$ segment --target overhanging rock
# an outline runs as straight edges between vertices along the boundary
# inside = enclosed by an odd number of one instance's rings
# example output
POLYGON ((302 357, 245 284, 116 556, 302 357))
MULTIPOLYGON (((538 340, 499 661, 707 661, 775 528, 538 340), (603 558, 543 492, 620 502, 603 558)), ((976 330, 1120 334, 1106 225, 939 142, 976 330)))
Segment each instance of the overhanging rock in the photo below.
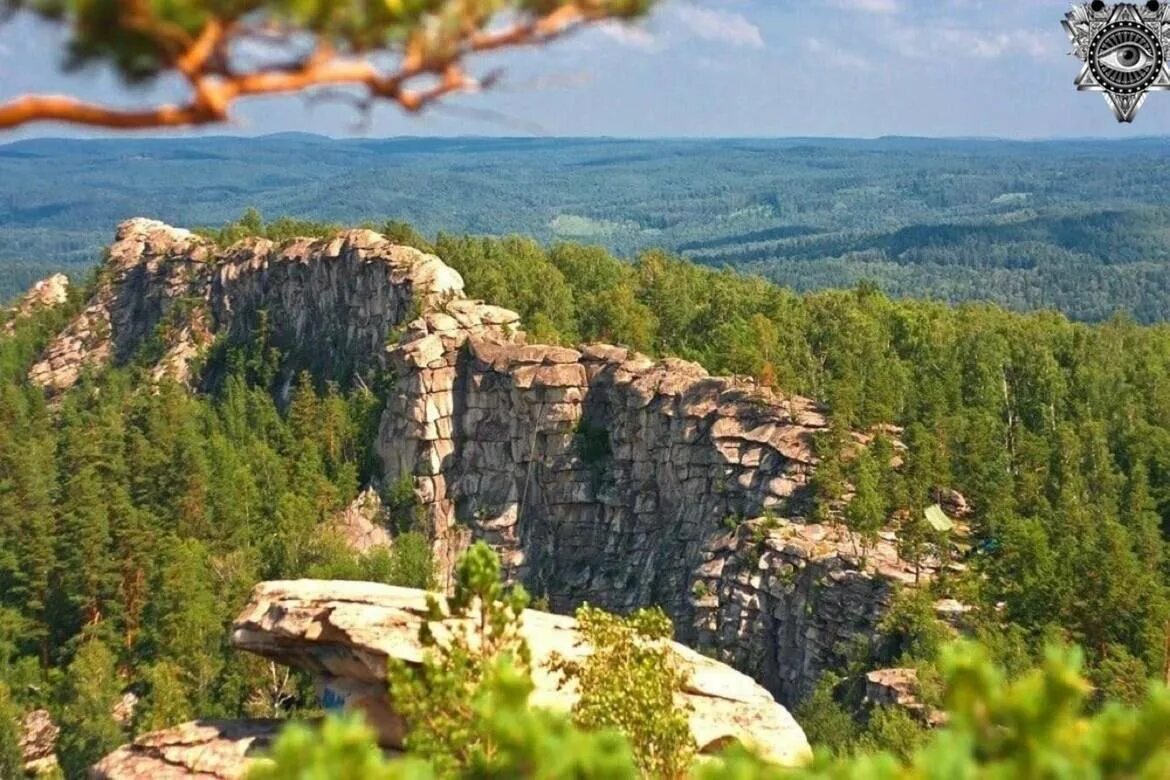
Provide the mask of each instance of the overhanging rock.
MULTIPOLYGON (((362 708, 378 730, 384 747, 401 748, 403 729, 386 694, 386 661, 393 657, 413 664, 422 661, 424 650, 417 637, 427 611, 424 591, 362 582, 302 580, 263 582, 254 589, 249 603, 233 624, 232 646, 314 673, 326 702, 362 708)), ((693 708, 689 725, 701 753, 721 750, 729 741, 741 741, 777 764, 791 766, 803 763, 811 754, 806 737, 790 713, 749 677, 676 643, 671 644, 676 658, 689 675, 689 682, 680 697, 693 708)), ((547 660, 555 652, 571 660, 586 657, 589 651, 572 618, 530 610, 524 613, 522 631, 532 650, 535 688, 531 704, 564 711, 571 708, 578 694, 548 669, 547 660)), ((438 634, 456 624, 450 618, 434 628, 438 634)))

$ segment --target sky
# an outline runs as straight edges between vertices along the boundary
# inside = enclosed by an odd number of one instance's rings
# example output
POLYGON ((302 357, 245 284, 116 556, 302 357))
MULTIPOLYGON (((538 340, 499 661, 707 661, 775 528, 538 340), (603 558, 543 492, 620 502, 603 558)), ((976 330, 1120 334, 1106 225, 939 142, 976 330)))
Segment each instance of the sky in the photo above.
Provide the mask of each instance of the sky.
MULTIPOLYGON (((478 59, 471 66, 478 73, 501 67, 505 78, 489 92, 450 99, 421 116, 405 115, 390 104, 378 107, 366 118, 339 102, 308 104, 303 97, 257 98, 235 105, 232 121, 204 132, 250 135, 302 130, 334 136, 457 135, 528 135, 666 137, 884 136, 1120 137, 1170 134, 1170 92, 1151 94, 1133 126, 1119 125, 1099 94, 1077 92, 1072 84, 1080 69, 1059 22, 1071 3, 1057 0, 664 0, 647 20, 631 25, 607 23, 545 47, 478 59)), ((128 107, 176 98, 182 92, 174 81, 129 90, 104 70, 64 74, 59 69, 62 35, 48 24, 20 16, 0 24, 0 100, 30 92, 62 93, 128 107)), ((93 135, 95 131, 43 125, 0 136, 0 141, 34 135, 93 135)))

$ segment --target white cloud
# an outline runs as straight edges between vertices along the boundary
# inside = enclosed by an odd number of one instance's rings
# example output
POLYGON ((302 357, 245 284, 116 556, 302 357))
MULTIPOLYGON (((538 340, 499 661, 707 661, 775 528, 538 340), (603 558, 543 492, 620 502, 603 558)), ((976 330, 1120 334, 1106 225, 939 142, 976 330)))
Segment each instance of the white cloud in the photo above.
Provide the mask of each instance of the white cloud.
POLYGON ((900 8, 899 0, 830 0, 830 4, 841 9, 871 13, 889 14, 896 13, 900 8))
POLYGON ((687 6, 682 6, 675 9, 675 15, 694 36, 705 40, 759 49, 765 48, 765 43, 760 29, 741 14, 737 13, 687 6))
POLYGON ((961 27, 933 27, 896 27, 889 30, 887 36, 889 44, 901 55, 912 59, 961 58, 993 59, 1020 55, 1039 59, 1050 53, 1049 41, 1036 33, 1025 29, 993 31, 984 31, 961 27))
POLYGON ((659 42, 655 36, 644 28, 636 25, 609 20, 596 24, 596 29, 610 39, 624 46, 645 51, 653 51, 659 48, 659 42))
POLYGON ((848 70, 868 70, 872 65, 865 57, 837 46, 815 37, 809 37, 804 41, 805 49, 814 56, 816 65, 829 65, 848 70))

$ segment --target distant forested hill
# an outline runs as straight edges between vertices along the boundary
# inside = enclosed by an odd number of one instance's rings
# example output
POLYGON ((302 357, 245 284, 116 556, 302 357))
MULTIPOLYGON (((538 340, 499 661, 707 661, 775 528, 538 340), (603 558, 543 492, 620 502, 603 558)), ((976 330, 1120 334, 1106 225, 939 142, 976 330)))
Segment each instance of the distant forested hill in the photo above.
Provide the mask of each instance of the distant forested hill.
POLYGON ((118 220, 139 214, 185 225, 220 225, 254 205, 266 215, 343 222, 407 220, 422 232, 523 233, 544 241, 565 240, 601 244, 626 257, 650 247, 664 247, 707 265, 739 267, 800 289, 846 286, 867 279, 896 295, 958 300, 991 300, 1015 308, 1056 307, 1078 319, 1102 319, 1121 309, 1143 321, 1170 320, 1170 140, 1027 142, 905 139, 853 140, 372 139, 339 141, 298 133, 254 139, 211 137, 194 139, 30 140, 0 146, 0 300, 54 270, 80 274, 94 262, 118 220))

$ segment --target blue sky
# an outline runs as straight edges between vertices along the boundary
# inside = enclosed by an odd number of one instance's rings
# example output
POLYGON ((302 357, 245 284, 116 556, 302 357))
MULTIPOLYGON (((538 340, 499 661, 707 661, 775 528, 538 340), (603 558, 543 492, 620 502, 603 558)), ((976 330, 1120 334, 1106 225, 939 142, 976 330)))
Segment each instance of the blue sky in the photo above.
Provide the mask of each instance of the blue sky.
MULTIPOLYGON (((208 131, 246 135, 296 129, 333 135, 474 135, 761 136, 825 135, 870 137, 884 135, 1044 137, 1170 134, 1170 93, 1152 93, 1134 126, 1118 126, 1100 95, 1076 92, 1072 83, 1079 69, 1059 22, 1070 3, 1058 0, 665 0, 649 20, 631 27, 611 23, 541 49, 478 60, 480 72, 503 65, 506 79, 491 93, 459 97, 421 117, 404 116, 389 105, 378 108, 363 126, 352 109, 335 102, 308 107, 302 97, 255 100, 236 106, 233 123, 208 131)), ((126 91, 107 73, 97 71, 63 75, 57 70, 59 36, 44 24, 20 17, 0 26, 0 99, 31 91, 53 91, 132 106, 175 96, 175 84, 162 83, 146 90, 126 91)), ((18 135, 63 135, 70 131, 60 126, 42 126, 18 135)))

